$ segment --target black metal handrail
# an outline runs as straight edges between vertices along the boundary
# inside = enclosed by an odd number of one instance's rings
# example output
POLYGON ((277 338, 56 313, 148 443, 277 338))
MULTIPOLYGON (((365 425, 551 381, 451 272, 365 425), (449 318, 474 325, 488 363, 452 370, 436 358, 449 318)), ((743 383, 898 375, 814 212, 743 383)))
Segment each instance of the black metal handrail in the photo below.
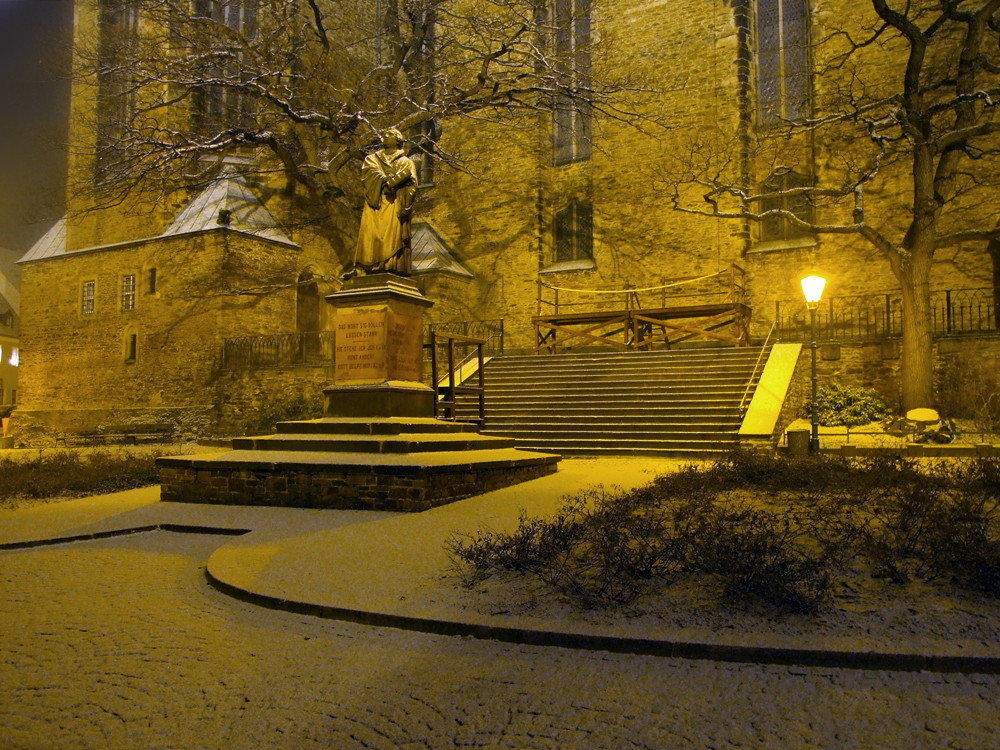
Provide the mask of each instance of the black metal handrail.
POLYGON ((482 424, 485 416, 484 355, 485 340, 478 338, 431 330, 430 335, 431 365, 434 394, 434 418, 456 421, 469 421, 482 424), (461 392, 478 396, 478 418, 459 420, 457 412, 458 396, 461 392), (456 381, 456 374, 474 355, 477 359, 477 386, 456 381), (438 371, 438 347, 444 345, 447 355, 447 386, 441 388, 442 379, 438 371), (475 348, 475 352, 463 357, 461 362, 456 363, 455 356, 456 345, 464 349, 475 348))
MULTIPOLYGON (((823 301, 817 310, 817 337, 821 340, 878 340, 902 336, 902 298, 897 294, 832 297, 823 301)), ((997 292, 992 288, 976 288, 935 291, 931 293, 931 310, 934 336, 975 334, 1000 331, 996 301, 997 292)), ((775 302, 775 318, 778 339, 784 341, 807 341, 810 337, 809 315, 803 300, 784 300, 775 302)))
POLYGON ((432 323, 425 325, 424 342, 430 342, 432 333, 445 334, 453 334, 464 337, 471 337, 483 340, 484 351, 486 356, 502 356, 504 352, 504 319, 499 319, 480 321, 457 321, 432 323))
POLYGON ((773 323, 765 340, 746 386, 744 393, 741 399, 739 410, 741 418, 745 416, 749 407, 748 400, 750 391, 754 384, 757 377, 759 368, 763 374, 762 366, 766 361, 764 356, 770 346, 772 338, 775 335, 777 324, 773 323))

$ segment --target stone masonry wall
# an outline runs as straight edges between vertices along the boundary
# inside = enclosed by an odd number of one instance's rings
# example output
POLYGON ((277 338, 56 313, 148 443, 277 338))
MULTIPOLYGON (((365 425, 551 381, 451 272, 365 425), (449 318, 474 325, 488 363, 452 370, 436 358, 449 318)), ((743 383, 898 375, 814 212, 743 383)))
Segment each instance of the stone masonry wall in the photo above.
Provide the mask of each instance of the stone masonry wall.
POLYGON ((161 497, 164 501, 267 506, 404 511, 420 511, 529 480, 554 472, 557 466, 551 463, 513 469, 509 468, 480 469, 468 466, 441 471, 425 468, 393 473, 385 467, 302 466, 263 467, 225 467, 201 469, 169 465, 161 466, 161 497))
MULTIPOLYGON (((671 181, 691 160, 711 151, 736 158, 741 86, 737 78, 738 36, 732 0, 686 3, 655 0, 599 0, 592 9, 594 75, 617 77, 643 91, 627 105, 644 124, 641 130, 595 112, 593 156, 587 160, 555 165, 552 115, 516 112, 501 123, 458 117, 443 123, 442 151, 455 154, 468 171, 448 170, 439 163, 434 185, 420 189, 414 215, 427 219, 475 273, 473 281, 440 278, 424 283, 433 302, 427 322, 504 318, 507 352, 531 350, 538 279, 567 288, 653 287, 665 280, 715 273, 736 262, 745 268, 755 336, 762 338, 774 316, 775 300, 800 300, 799 278, 814 272, 828 277, 827 296, 894 293, 898 288, 886 261, 852 235, 766 246, 739 221, 720 221, 673 211, 671 181), (593 206, 593 263, 568 268, 555 262, 554 215, 576 200, 593 206)), ((266 390, 271 375, 236 383, 228 400, 210 365, 221 338, 295 330, 294 292, 254 293, 276 271, 292 274, 314 265, 320 277, 340 270, 330 247, 306 226, 292 221, 301 251, 224 234, 150 241, 75 253, 24 267, 21 408, 39 413, 106 408, 220 408, 227 419, 243 415, 266 390), (120 275, 135 270, 139 284, 136 310, 126 314, 115 308, 120 275), (89 275, 98 281, 98 314, 85 320, 79 313, 80 282, 89 275), (143 273, 156 266, 164 291, 146 298, 142 295, 143 273), (132 364, 124 363, 124 343, 135 328, 141 356, 132 364)), ((191 196, 130 199, 114 209, 88 212, 87 197, 72 191, 69 250, 157 235, 191 196)), ((877 387, 892 399, 898 391, 898 361, 889 344, 842 345, 840 359, 823 360, 820 375, 877 387)), ((934 289, 989 286, 993 268, 984 247, 975 244, 939 251, 933 277, 934 289)), ((871 8, 865 0, 816 0, 812 5, 813 37, 861 23, 871 8)), ((837 174, 837 145, 799 141, 777 144, 773 163, 804 160, 824 175, 837 174)), ((80 80, 74 84, 71 141, 84 144, 92 140, 96 86, 80 80)), ((96 19, 96 0, 77 2, 77 36, 91 35, 96 19)), ((92 180, 95 166, 75 148, 70 159, 70 182, 92 180)), ((870 70, 890 69, 900 61, 873 47, 870 70)), ((346 218, 340 255, 349 254, 358 216, 346 218)), ((889 200, 876 219, 900 222, 907 212, 889 200)), ((268 204, 282 222, 295 201, 277 198, 268 204)), ((886 196, 904 195, 907 185, 899 181, 878 186, 886 196)), ((815 101, 820 109, 835 91, 818 81, 815 101)), ((668 292, 667 305, 683 302, 684 286, 668 292)), ((289 388, 284 375, 274 375, 275 388, 289 388)), ((758 181, 770 165, 752 164, 758 181)))
POLYGON ((215 361, 223 339, 295 329, 295 286, 300 250, 295 246, 271 242, 223 229, 208 232, 72 253, 24 265, 22 273, 22 351, 19 416, 23 421, 34 412, 37 421, 54 412, 64 412, 58 427, 92 427, 94 413, 118 410, 138 415, 144 410, 188 408, 200 414, 215 406, 219 398, 215 384, 215 361), (136 276, 135 309, 122 309, 122 280, 127 274, 136 276), (95 281, 94 313, 84 314, 81 307, 83 283, 95 281), (150 270, 156 268, 156 291, 149 290, 150 270), (136 358, 129 358, 131 336, 136 336, 136 358))
MULTIPOLYGON (((321 410, 323 399, 323 388, 333 384, 333 365, 274 368, 265 368, 232 372, 217 373, 212 383, 216 407, 214 431, 223 434, 236 434, 239 427, 255 420, 262 407, 272 407, 279 411, 282 404, 296 404, 300 398, 308 404, 316 404, 321 410)), ((289 418, 299 418, 298 414, 289 418)))
MULTIPOLYGON (((874 389, 885 397, 890 406, 898 413, 900 409, 900 344, 896 339, 880 342, 820 343, 817 349, 817 385, 820 390, 829 383, 874 389)), ((963 389, 967 384, 945 381, 945 372, 960 358, 981 360, 1000 367, 1000 336, 989 336, 941 338, 934 341, 934 358, 938 400, 942 400, 941 388, 945 387, 963 389)), ((808 343, 803 346, 779 423, 779 435, 794 419, 806 416, 806 407, 811 397, 811 349, 808 343)), ((951 416, 946 409, 941 409, 944 416, 951 416)))

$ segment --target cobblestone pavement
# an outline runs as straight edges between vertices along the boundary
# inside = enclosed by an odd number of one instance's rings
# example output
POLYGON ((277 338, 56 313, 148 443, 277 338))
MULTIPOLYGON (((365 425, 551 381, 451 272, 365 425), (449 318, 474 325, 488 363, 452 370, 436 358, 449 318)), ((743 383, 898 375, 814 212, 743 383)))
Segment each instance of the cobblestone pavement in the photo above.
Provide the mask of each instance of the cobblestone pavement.
POLYGON ((857 748, 998 747, 1000 677, 774 667, 678 660, 512 645, 368 627, 265 610, 229 598, 206 585, 202 568, 219 537, 155 532, 108 540, 0 553, 0 748, 457 748, 649 748, 816 747, 857 748))

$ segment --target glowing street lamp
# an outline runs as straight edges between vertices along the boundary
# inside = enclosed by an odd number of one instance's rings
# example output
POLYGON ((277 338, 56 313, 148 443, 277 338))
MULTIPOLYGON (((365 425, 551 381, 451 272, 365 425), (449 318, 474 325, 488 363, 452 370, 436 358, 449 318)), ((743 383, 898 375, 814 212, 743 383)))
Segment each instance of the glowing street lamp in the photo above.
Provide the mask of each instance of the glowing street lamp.
POLYGON ((801 284, 811 316, 812 381, 811 416, 811 433, 809 447, 809 453, 814 454, 819 452, 819 443, 817 405, 817 352, 816 313, 826 282, 824 278, 813 275, 802 279, 801 284))
POLYGON ((818 306, 826 283, 826 279, 818 276, 813 275, 802 279, 801 284, 807 303, 807 307, 811 310, 815 310, 818 306))

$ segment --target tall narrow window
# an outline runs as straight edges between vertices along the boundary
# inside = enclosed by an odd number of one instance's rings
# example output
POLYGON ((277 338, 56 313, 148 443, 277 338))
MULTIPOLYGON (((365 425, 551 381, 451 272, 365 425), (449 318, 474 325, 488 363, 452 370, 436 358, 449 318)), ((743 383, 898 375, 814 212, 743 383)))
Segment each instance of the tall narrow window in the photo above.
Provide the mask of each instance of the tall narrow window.
POLYGON ((565 208, 557 213, 554 218, 554 234, 555 256, 556 262, 591 259, 593 255, 593 213, 591 205, 577 201, 573 201, 565 208))
POLYGON ((156 267, 148 269, 147 284, 147 289, 149 294, 155 294, 157 290, 157 270, 156 267))
POLYGON ((590 82, 590 51, 591 29, 590 0, 554 0, 553 9, 555 63, 559 77, 559 91, 553 100, 554 132, 554 157, 556 164, 589 159, 592 154, 592 114, 587 94, 590 82))
POLYGON ((81 289, 81 314, 86 315, 92 315, 95 311, 95 298, 96 282, 91 280, 83 282, 81 289))
POLYGON ((135 307, 136 285, 136 279, 135 275, 127 275, 122 277, 122 286, 121 307, 122 311, 132 311, 135 307))
POLYGON ((97 93, 98 103, 96 108, 97 160, 98 179, 101 179, 124 145, 123 138, 134 109, 134 94, 130 69, 130 57, 133 52, 137 37, 138 12, 133 0, 99 0, 99 65, 97 79, 97 93))
POLYGON ((793 121, 807 118, 810 114, 810 83, 807 0, 757 0, 756 34, 758 113, 759 123, 764 126, 772 126, 783 120, 793 121))
MULTIPOLYGON (((783 211, 793 214, 804 222, 813 222, 813 205, 807 194, 791 192, 798 188, 807 188, 811 186, 811 180, 804 175, 792 172, 775 175, 763 183, 761 190, 763 194, 773 194, 770 198, 761 201, 760 208, 762 213, 769 211, 783 211)), ((761 221, 761 241, 787 240, 810 235, 810 231, 780 215, 772 215, 761 221)))
POLYGON ((207 83, 193 91, 194 116, 197 129, 204 134, 213 134, 219 130, 234 127, 252 127, 253 113, 252 101, 242 89, 248 78, 244 69, 245 50, 252 38, 256 35, 258 0, 194 0, 194 14, 205 21, 203 39, 204 47, 201 53, 205 58, 204 79, 207 83))
POLYGON ((137 333, 128 333, 126 340, 126 362, 133 363, 137 360, 137 333))

